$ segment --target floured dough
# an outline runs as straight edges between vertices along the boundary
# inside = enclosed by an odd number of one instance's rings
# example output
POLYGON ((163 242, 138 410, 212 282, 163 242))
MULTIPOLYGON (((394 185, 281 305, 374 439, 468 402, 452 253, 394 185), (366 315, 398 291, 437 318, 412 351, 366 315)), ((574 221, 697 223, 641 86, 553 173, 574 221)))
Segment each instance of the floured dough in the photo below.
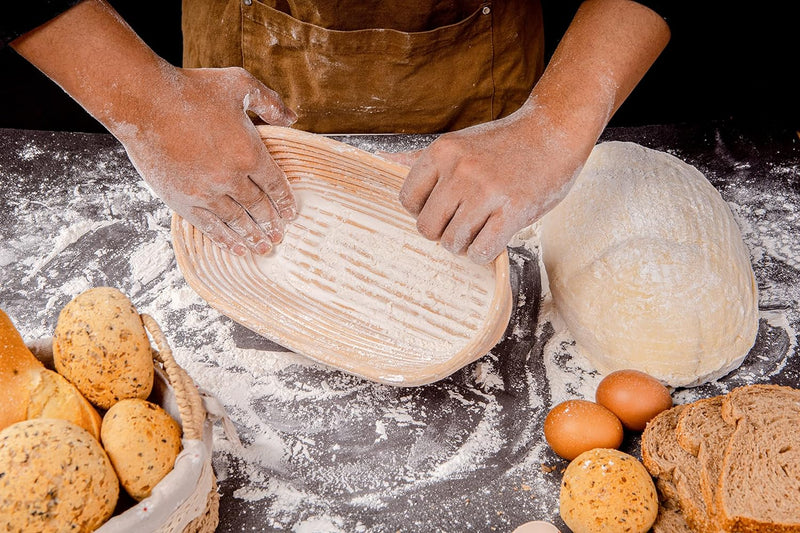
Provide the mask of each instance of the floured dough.
POLYGON ((639 369, 672 386, 694 386, 719 377, 738 367, 754 343, 758 327, 757 289, 747 250, 726 202, 698 170, 671 155, 626 142, 608 142, 597 145, 566 198, 542 220, 541 242, 543 258, 555 305, 583 353, 603 373, 625 368, 639 369))

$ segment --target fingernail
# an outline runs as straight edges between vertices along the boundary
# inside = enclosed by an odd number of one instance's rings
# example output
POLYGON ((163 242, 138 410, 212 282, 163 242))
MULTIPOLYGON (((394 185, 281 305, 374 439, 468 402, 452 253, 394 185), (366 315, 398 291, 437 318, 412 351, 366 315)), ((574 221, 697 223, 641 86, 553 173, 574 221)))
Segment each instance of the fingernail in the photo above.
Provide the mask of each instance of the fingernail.
POLYGON ((291 125, 298 121, 299 116, 291 109, 287 109, 288 113, 287 112, 287 117, 289 121, 289 125, 291 125))
POLYGON ((296 219, 297 215, 297 209, 290 207, 289 208, 285 208, 280 211, 279 214, 280 217, 285 220, 292 220, 296 219))
POLYGON ((232 247, 232 251, 235 255, 239 256, 243 256, 245 255, 247 250, 245 246, 241 244, 236 244, 232 247))
POLYGON ((500 253, 494 253, 489 251, 483 250, 474 250, 471 246, 467 252, 468 258, 473 262, 480 265, 484 265, 490 263, 500 253))
POLYGON ((271 230, 268 234, 272 243, 276 244, 280 243, 283 239, 284 235, 282 231, 276 230, 271 230))
POLYGON ((259 254, 263 255, 268 253, 271 251, 272 247, 271 243, 261 240, 263 241, 259 241, 256 245, 256 252, 259 254))

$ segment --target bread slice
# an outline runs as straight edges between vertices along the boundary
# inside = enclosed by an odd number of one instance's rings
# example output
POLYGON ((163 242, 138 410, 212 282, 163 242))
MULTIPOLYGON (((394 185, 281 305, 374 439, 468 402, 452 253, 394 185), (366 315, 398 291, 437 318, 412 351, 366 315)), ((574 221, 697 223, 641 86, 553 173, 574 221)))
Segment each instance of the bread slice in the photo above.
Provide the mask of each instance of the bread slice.
POLYGON ((693 533, 691 529, 686 522, 679 508, 677 508, 666 503, 659 506, 659 513, 651 529, 651 533, 693 533))
POLYGON ((641 438, 641 452, 644 465, 653 476, 665 481, 673 482, 673 472, 685 454, 685 450, 675 446, 676 442, 674 434, 678 418, 686 406, 682 405, 677 405, 663 412, 648 422, 641 438))
POLYGON ((702 444, 709 439, 715 439, 717 431, 727 429, 727 423, 721 418, 721 409, 723 396, 716 396, 711 398, 700 399, 688 405, 678 418, 676 429, 676 434, 679 444, 687 451, 693 455, 698 456, 702 444))
POLYGON ((692 530, 701 533, 715 533, 720 529, 710 520, 700 487, 700 465, 697 458, 682 448, 678 443, 676 435, 677 420, 687 406, 679 405, 661 413, 648 423, 642 436, 641 447, 643 463, 650 473, 657 478, 657 487, 666 507, 679 507, 686 522, 692 530))
POLYGON ((723 460, 716 498, 717 517, 723 528, 733 531, 774 532, 800 532, 800 431, 800 390, 774 385, 752 385, 733 390, 723 401, 721 411, 723 419, 735 428, 729 439, 723 460))
POLYGON ((730 437, 733 431, 733 426, 728 424, 722 417, 721 410, 724 396, 717 396, 712 398, 698 400, 688 405, 678 418, 676 430, 676 436, 679 443, 683 448, 696 457, 700 466, 700 488, 710 520, 716 520, 716 492, 725 451, 730 437))

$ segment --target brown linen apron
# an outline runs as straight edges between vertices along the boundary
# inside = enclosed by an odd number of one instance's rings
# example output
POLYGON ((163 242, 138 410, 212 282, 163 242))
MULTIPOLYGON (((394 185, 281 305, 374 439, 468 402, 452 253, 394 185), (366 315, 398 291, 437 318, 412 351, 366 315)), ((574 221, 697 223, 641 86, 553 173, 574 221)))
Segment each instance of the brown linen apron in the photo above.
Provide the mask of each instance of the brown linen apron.
POLYGON ((242 66, 275 91, 300 117, 295 127, 319 133, 423 133, 449 131, 499 118, 513 112, 524 102, 543 69, 543 35, 540 0, 411 0, 400 2, 386 0, 183 0, 184 67, 242 66))

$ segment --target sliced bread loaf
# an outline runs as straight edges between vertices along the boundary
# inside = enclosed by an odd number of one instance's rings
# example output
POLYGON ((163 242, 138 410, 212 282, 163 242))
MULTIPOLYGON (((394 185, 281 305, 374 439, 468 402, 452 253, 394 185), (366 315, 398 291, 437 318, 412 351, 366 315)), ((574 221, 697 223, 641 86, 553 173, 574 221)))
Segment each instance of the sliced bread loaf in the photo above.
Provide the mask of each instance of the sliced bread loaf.
POLYGON ((775 532, 800 532, 800 420, 800 390, 772 385, 756 385, 737 388, 725 397, 721 409, 723 419, 735 428, 729 439, 722 465, 716 499, 717 517, 723 528, 730 531, 775 532))
POLYGON ((664 507, 679 507, 688 526, 693 530, 702 533, 712 533, 718 531, 716 524, 709 520, 707 511, 700 487, 700 466, 696 458, 678 444, 676 433, 677 421, 685 406, 679 405, 661 413, 648 423, 642 436, 641 446, 643 463, 650 473, 658 479, 656 485, 662 498, 664 507))
POLYGON ((685 405, 677 405, 659 414, 647 423, 641 439, 641 451, 643 463, 651 475, 668 482, 673 482, 673 473, 687 452, 674 444, 677 444, 675 433, 678 417, 685 408, 685 405))
POLYGON ((687 406, 678 418, 676 433, 679 444, 686 450, 696 456, 700 467, 700 488, 710 519, 716 520, 716 492, 725 451, 734 426, 730 425, 722 418, 721 411, 723 399, 722 395, 711 398, 698 400, 687 406))
POLYGON ((686 522, 679 508, 674 507, 670 504, 664 503, 659 508, 659 512, 655 522, 651 529, 651 533, 693 533, 691 529, 686 522))

